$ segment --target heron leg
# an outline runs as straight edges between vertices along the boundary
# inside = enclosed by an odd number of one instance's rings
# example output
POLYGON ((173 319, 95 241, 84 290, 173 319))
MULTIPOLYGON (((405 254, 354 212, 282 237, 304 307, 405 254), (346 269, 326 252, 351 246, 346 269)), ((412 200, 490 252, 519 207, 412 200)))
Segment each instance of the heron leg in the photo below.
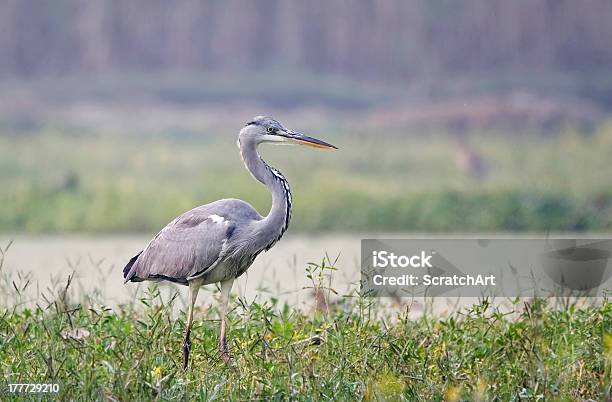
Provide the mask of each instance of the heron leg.
POLYGON ((200 286, 201 285, 190 282, 189 285, 189 306, 186 326, 184 342, 183 343, 183 355, 184 359, 183 364, 183 369, 186 370, 188 366, 189 361, 189 357, 191 346, 190 336, 191 328, 193 320, 193 316, 194 308, 200 286))
POLYGON ((232 286, 234 281, 234 278, 221 282, 221 302, 220 317, 221 323, 219 341, 219 350, 223 359, 227 365, 230 360, 226 339, 226 318, 232 286))

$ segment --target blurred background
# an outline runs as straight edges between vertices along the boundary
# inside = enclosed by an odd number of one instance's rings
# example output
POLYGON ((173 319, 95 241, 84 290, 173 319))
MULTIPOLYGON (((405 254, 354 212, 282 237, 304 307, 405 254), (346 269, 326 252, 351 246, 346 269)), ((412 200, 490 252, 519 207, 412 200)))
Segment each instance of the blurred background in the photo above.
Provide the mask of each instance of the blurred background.
MULTIPOLYGON (((16 244, 16 261, 34 256, 49 261, 45 248, 57 252, 62 236, 88 241, 81 250, 99 248, 103 238, 124 245, 115 253, 110 245, 93 260, 111 254, 126 258, 176 215, 195 206, 228 196, 248 200, 264 215, 270 206, 269 193, 244 170, 235 143, 238 131, 254 115, 271 115, 289 127, 339 145, 337 153, 287 147, 264 147, 264 157, 288 177, 294 194, 294 216, 290 233, 320 243, 298 243, 316 255, 356 248, 361 233, 609 232, 612 224, 612 190, 609 171, 612 145, 612 1, 505 1, 479 0, 459 2, 449 0, 289 1, 153 1, 5 0, 0 5, 0 231, 5 239, 23 236, 16 244), (136 234, 133 243, 116 240, 119 234, 136 234)), ((292 254, 301 248, 289 242, 292 254)))
POLYGON ((43 233, 88 232, 152 232, 164 225, 169 219, 192 206, 229 196, 247 198, 264 214, 269 206, 269 194, 244 171, 234 142, 238 131, 254 114, 272 115, 284 124, 338 144, 342 151, 330 153, 288 148, 264 150, 266 157, 290 178, 295 196, 294 231, 604 231, 610 229, 612 198, 608 165, 612 155, 612 24, 612 4, 608 1, 427 1, 377 0, 357 2, 337 1, 111 1, 105 2, 4 0, 0 7, 0 231, 6 232, 43 233))

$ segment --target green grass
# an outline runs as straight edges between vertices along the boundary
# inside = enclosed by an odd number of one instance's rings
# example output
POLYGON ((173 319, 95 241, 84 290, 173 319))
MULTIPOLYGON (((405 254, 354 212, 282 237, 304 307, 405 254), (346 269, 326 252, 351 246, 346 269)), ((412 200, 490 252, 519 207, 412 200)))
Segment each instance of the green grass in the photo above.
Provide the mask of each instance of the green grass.
MULTIPOLYGON (((445 318, 436 318, 426 314, 416 320, 408 319, 407 310, 380 309, 378 301, 352 294, 344 296, 329 308, 309 313, 268 302, 233 300, 230 316, 229 346, 233 358, 229 367, 221 360, 216 346, 218 325, 216 309, 199 310, 192 333, 192 368, 183 372, 181 346, 185 322, 184 313, 177 318, 173 314, 176 297, 165 300, 154 286, 136 304, 115 310, 87 301, 72 305, 62 291, 49 302, 30 308, 4 307, 0 309, 0 370, 2 378, 0 395, 10 383, 60 383, 59 398, 63 400, 254 400, 445 400, 449 401, 470 400, 603 400, 610 397, 612 382, 612 304, 608 300, 579 308, 577 303, 561 303, 554 306, 539 298, 523 304, 513 300, 511 311, 503 311, 485 299, 471 308, 445 318), (88 335, 80 338, 61 336, 76 328, 86 330, 88 335)), ((315 265, 313 285, 320 288, 325 279, 315 265)), ((13 292, 17 298, 21 285, 14 284, 13 292)), ((14 395, 3 395, 2 400, 20 399, 14 395)), ((2 290, 8 292, 9 282, 2 290)))
POLYGON ((465 399, 496 400, 591 399, 600 400, 610 391, 610 365, 612 361, 612 304, 581 309, 549 310, 540 300, 527 306, 517 318, 508 318, 484 302, 456 317, 410 321, 400 314, 388 322, 372 318, 372 307, 364 300, 343 303, 342 309, 327 315, 321 313, 306 315, 289 308, 265 304, 239 304, 231 315, 230 346, 234 361, 227 367, 216 352, 217 327, 213 312, 200 312, 193 332, 192 367, 185 373, 181 367, 181 345, 184 317, 173 319, 166 304, 144 300, 148 307, 142 312, 123 310, 116 313, 99 306, 80 305, 66 310, 53 305, 50 309, 3 310, 0 316, 0 364, 5 383, 40 382, 61 383, 61 399, 88 399, 142 400, 155 398, 208 400, 214 398, 251 399, 350 400, 354 398, 374 399, 374 395, 383 395, 391 400, 441 400, 452 392, 465 399), (60 334, 71 327, 86 329, 92 335, 80 340, 64 340, 60 334), (306 340, 318 335, 324 340, 317 346, 306 340))

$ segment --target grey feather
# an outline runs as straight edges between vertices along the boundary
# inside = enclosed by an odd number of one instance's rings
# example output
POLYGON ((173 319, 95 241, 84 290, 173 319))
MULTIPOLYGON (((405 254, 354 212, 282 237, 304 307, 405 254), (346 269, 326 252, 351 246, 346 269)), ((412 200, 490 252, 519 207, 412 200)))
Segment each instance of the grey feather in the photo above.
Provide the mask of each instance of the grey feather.
POLYGON ((218 261, 224 257, 236 228, 236 222, 257 221, 262 219, 255 209, 244 201, 233 199, 225 199, 195 208, 181 215, 164 227, 138 256, 125 276, 126 280, 138 281, 148 279, 164 279, 187 285, 189 279, 202 275, 218 261))

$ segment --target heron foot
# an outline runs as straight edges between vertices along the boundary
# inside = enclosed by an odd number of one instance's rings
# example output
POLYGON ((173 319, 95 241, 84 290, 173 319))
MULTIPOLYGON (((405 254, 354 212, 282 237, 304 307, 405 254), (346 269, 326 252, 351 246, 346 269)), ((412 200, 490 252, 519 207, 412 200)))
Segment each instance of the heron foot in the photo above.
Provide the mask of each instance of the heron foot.
POLYGON ((225 338, 219 340, 219 351, 223 360, 226 364, 229 364, 231 360, 228 349, 227 343, 225 339, 225 338))
POLYGON ((224 352, 222 355, 222 358, 225 364, 229 365, 231 362, 231 358, 228 352, 224 352))
POLYGON ((183 370, 187 370, 189 362, 189 357, 191 346, 191 342, 189 337, 184 338, 183 347, 183 355, 184 359, 183 364, 183 370))

